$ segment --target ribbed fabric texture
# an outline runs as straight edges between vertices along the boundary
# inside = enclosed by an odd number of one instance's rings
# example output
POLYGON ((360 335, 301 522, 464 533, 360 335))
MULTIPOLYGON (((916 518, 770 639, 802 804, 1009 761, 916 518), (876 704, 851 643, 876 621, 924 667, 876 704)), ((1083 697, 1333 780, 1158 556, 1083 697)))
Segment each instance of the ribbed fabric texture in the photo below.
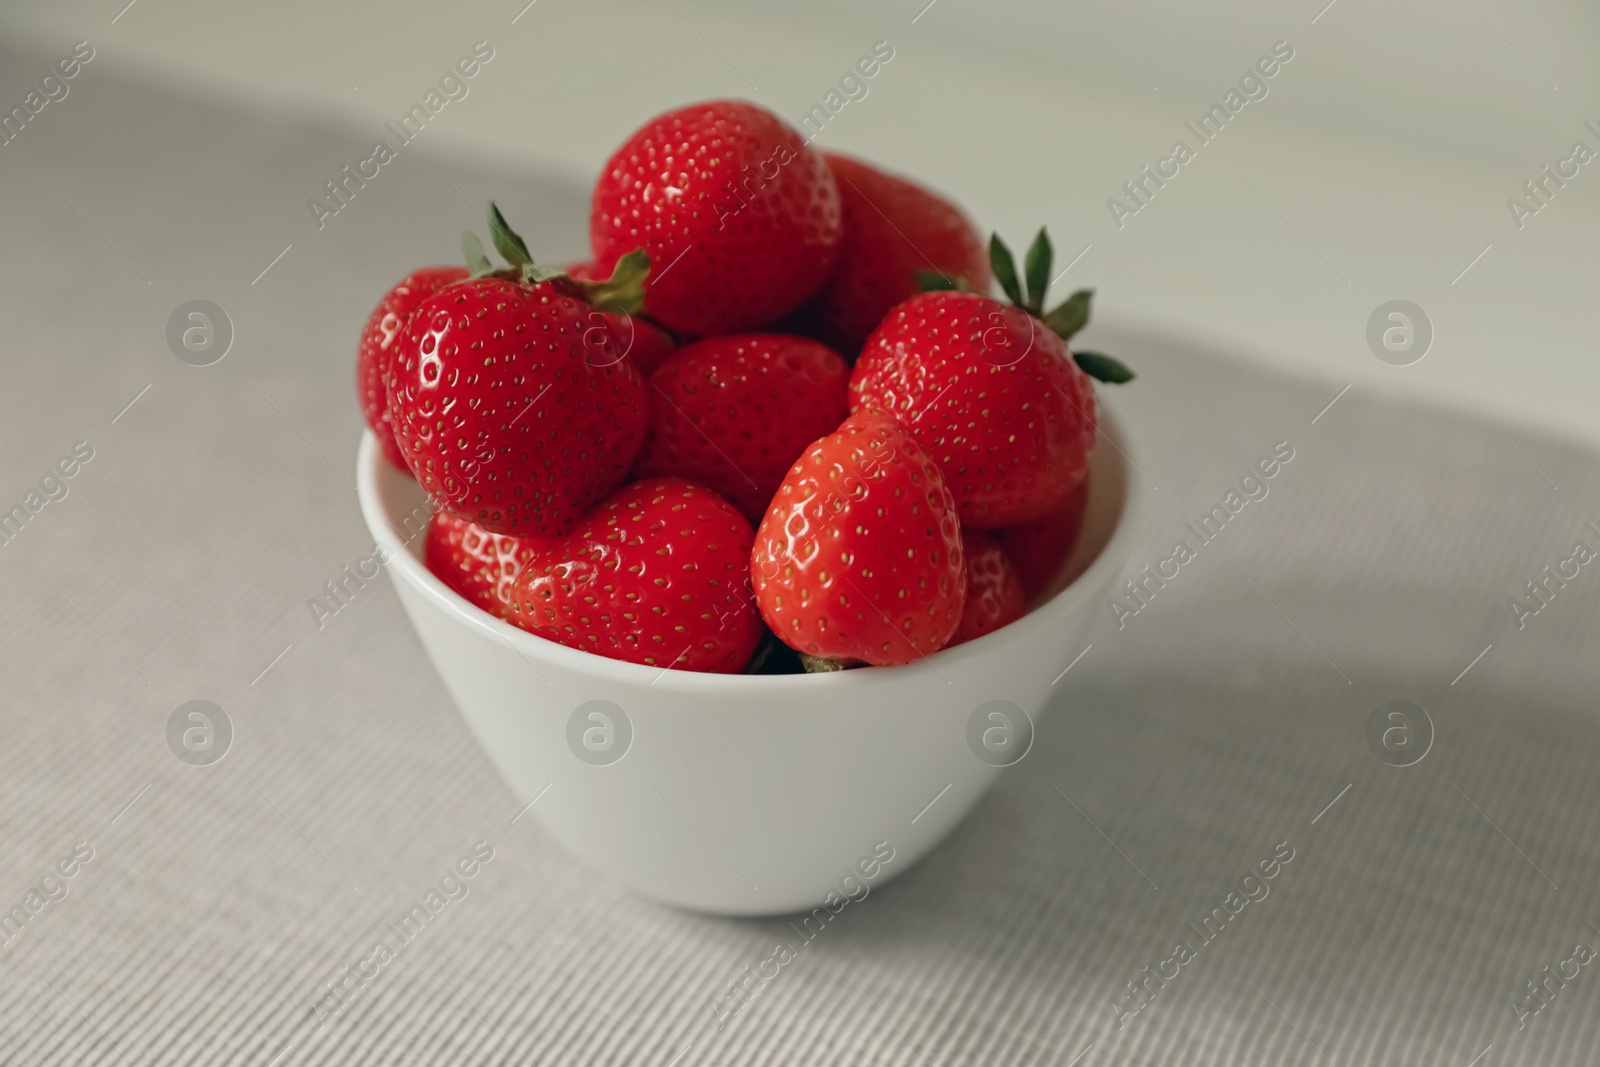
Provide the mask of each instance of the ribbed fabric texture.
MULTIPOLYGON (((1332 384, 1295 383, 1170 338, 1093 331, 1141 377, 1117 391, 1150 492, 1125 577, 1140 578, 1185 538, 1197 551, 1120 630, 1108 605, 1029 754, 936 852, 804 941, 785 919, 724 921, 668 910, 625 894, 556 846, 490 769, 421 652, 385 576, 369 584, 319 630, 305 602, 370 551, 350 482, 360 423, 352 388, 355 335, 377 295, 412 266, 456 259, 455 236, 492 194, 546 260, 581 257, 587 204, 579 186, 456 164, 410 147, 320 230, 304 203, 380 133, 187 101, 118 78, 108 56, 4 150, 6 386, 0 393, 0 504, 9 507, 80 439, 95 455, 0 554, 0 910, 17 906, 80 841, 94 853, 0 950, 0 1063, 24 1065, 940 1065, 1558 1065, 1600 1063, 1600 964, 1533 1002, 1524 983, 1599 941, 1600 563, 1586 566, 1519 630, 1509 602, 1581 540, 1600 550, 1600 474, 1593 455, 1457 410, 1402 407, 1332 384), (494 851, 466 888, 319 1027, 317 1002, 478 841, 494 851), (171 309, 194 297, 223 305, 237 333, 228 357, 207 369, 180 364, 163 339, 171 309), (207 768, 180 764, 164 739, 172 709, 197 697, 225 708, 236 734, 227 758, 207 768), (1437 731, 1426 759, 1403 769, 1381 763, 1365 740, 1369 715, 1391 698, 1422 705, 1437 731), (1294 455, 1206 545, 1187 529, 1282 441, 1294 455), (799 953, 722 1028, 723 993, 783 940, 799 953), (1293 850, 1268 881, 1243 881, 1259 865, 1293 850), (1219 906, 1229 921, 1208 941, 1202 923, 1219 906), (1520 1030, 1512 1002, 1542 1005, 1520 1030)), ((1360 308, 1349 316, 1353 358, 1362 358, 1360 308)))

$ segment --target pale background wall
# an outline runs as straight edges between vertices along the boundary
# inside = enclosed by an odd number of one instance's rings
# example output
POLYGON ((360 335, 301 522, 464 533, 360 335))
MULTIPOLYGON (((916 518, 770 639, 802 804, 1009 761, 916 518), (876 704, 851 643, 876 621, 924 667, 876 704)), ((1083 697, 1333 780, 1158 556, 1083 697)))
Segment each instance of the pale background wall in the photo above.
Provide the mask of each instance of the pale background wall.
MULTIPOLYGON (((1090 247, 1062 284, 1097 285, 1103 317, 1188 335, 1325 380, 1330 399, 1339 388, 1424 394, 1466 412, 1468 397, 1502 425, 1600 437, 1594 270, 1600 222, 1600 162, 1590 166, 1519 232, 1504 201, 1581 137, 1600 150, 1584 120, 1600 121, 1600 80, 1591 57, 1600 38, 1600 9, 1571 0, 1428 0, 1383 4, 1362 0, 1182 4, 1152 0, 1039 0, 780 4, 693 0, 545 0, 440 4, 263 0, 224 5, 191 0, 98 0, 4 9, 0 35, 53 52, 88 37, 103 63, 194 90, 350 124, 351 157, 328 161, 332 175, 479 38, 498 51, 465 100, 447 107, 415 150, 486 155, 586 182, 611 147, 647 114, 691 99, 743 94, 797 120, 876 39, 892 43, 896 57, 818 140, 921 176, 1020 244, 1040 222, 1049 224, 1063 262, 1090 247), (1104 203, 1280 39, 1297 55, 1233 124, 1121 231, 1104 203), (1437 329, 1432 352, 1410 368, 1383 365, 1367 349, 1363 330, 1373 308, 1396 296, 1420 303, 1437 329)), ((42 70, 0 70, 0 100, 18 99, 42 70)), ((262 210, 293 212, 313 190, 295 187, 262 210)))

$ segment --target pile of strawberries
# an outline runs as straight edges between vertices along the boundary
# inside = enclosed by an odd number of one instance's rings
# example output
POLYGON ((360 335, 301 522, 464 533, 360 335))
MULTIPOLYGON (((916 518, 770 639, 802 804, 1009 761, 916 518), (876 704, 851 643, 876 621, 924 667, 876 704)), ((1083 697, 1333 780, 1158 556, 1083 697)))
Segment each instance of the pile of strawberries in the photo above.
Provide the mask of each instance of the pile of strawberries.
POLYGON ((690 105, 649 121, 608 160, 592 192, 591 261, 559 269, 538 264, 492 203, 489 233, 506 266, 495 268, 472 232, 462 238, 468 266, 418 269, 383 296, 361 336, 357 379, 367 422, 389 461, 414 475, 436 504, 423 555, 430 570, 469 602, 538 636, 602 656, 680 670, 771 673, 906 663, 1008 624, 1054 582, 1079 533, 1097 417, 1093 377, 1118 383, 1132 377, 1115 359, 1066 347, 1089 317, 1089 290, 1046 312, 1052 249, 1041 230, 1021 273, 998 236, 986 247, 959 209, 918 186, 851 159, 817 153, 775 114, 743 101, 690 105), (996 281, 1010 303, 986 295, 996 281))

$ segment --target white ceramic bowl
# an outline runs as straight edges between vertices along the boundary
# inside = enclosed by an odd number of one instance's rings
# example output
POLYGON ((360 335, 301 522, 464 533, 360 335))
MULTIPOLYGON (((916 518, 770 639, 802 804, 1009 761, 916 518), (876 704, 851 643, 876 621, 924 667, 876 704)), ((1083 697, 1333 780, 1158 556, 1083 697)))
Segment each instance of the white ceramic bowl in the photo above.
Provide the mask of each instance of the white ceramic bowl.
POLYGON ((1122 448, 1096 447, 1084 533, 1059 582, 1067 586, 1015 624, 912 664, 815 675, 733 676, 656 669, 573 650, 512 627, 467 603, 431 574, 419 560, 428 504, 419 485, 384 462, 370 431, 363 437, 358 460, 360 505, 374 539, 392 555, 389 567, 403 606, 462 715, 518 799, 568 850, 645 896, 686 908, 736 916, 812 910, 834 893, 854 896, 906 870, 962 819, 1002 770, 978 758, 968 736, 986 735, 1001 753, 1031 739, 1031 729, 1013 711, 1014 733, 979 707, 1006 700, 1036 719, 1049 703, 1053 681, 1083 647, 1084 635, 1124 562, 1136 495, 1121 425, 1102 399, 1102 429, 1122 448))

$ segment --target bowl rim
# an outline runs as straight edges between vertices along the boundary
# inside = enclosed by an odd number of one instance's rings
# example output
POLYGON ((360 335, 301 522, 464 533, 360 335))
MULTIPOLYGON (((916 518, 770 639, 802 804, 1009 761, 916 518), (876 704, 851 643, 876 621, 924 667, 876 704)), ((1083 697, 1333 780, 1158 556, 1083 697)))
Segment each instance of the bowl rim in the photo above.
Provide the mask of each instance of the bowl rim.
POLYGON ((457 622, 501 641, 527 659, 531 657, 573 674, 594 676, 609 685, 628 684, 679 694, 746 696, 787 692, 803 684, 816 693, 832 693, 832 689, 882 684, 893 679, 912 687, 936 680, 949 681, 940 669, 1000 654, 1003 642, 1056 624, 1085 606, 1109 584, 1106 572, 1123 568, 1144 495, 1124 419, 1103 396, 1097 397, 1098 435, 1112 444, 1121 463, 1122 505, 1111 532, 1097 554, 1068 585, 1020 619, 985 636, 932 653, 912 663, 817 674, 747 675, 689 671, 632 663, 565 646, 523 630, 480 609, 443 584, 397 536, 378 489, 378 475, 386 464, 372 429, 364 428, 357 456, 357 494, 363 518, 376 544, 388 552, 387 566, 457 622))

